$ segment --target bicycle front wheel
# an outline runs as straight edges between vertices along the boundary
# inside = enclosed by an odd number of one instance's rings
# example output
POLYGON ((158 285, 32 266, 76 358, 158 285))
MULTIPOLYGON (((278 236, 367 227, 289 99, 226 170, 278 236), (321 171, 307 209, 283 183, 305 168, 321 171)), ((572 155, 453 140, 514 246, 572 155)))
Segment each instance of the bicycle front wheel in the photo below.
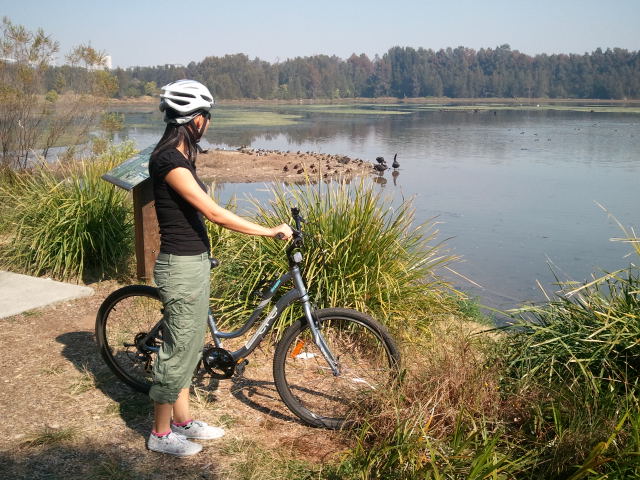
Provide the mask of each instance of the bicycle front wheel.
POLYGON ((107 297, 101 306, 97 315, 95 333, 101 355, 112 371, 129 386, 138 391, 148 393, 152 380, 152 369, 159 349, 162 343, 162 330, 157 328, 157 335, 149 336, 162 319, 163 306, 156 288, 143 285, 132 285, 117 290, 107 297))
POLYGON ((288 327, 276 348, 273 367, 275 384, 282 399, 292 412, 310 425, 334 429, 340 428, 344 425, 353 406, 371 394, 389 387, 399 373, 400 354, 392 338, 384 327, 372 318, 358 311, 340 308, 331 308, 314 311, 320 331, 338 364, 339 374, 335 375, 314 340, 306 319, 301 319, 288 327))

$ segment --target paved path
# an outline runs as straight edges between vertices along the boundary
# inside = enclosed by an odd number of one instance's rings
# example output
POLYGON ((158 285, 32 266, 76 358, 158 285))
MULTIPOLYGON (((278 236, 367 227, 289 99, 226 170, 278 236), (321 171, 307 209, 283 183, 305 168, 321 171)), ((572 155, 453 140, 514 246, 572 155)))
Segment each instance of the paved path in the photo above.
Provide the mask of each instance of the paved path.
POLYGON ((55 303, 92 295, 93 289, 83 286, 59 282, 49 279, 33 277, 4 271, 0 271, 0 318, 11 316, 23 312, 55 303))

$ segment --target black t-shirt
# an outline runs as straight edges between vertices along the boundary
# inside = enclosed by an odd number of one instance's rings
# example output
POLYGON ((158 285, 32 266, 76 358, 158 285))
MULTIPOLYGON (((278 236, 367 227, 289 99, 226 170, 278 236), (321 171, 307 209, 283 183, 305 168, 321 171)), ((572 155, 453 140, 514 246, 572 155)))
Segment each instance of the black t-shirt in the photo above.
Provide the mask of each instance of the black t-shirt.
POLYGON ((182 167, 188 169, 202 189, 206 192, 206 187, 197 176, 194 163, 190 162, 178 149, 168 149, 151 156, 149 164, 149 171, 153 184, 156 212, 160 229, 160 252, 184 256, 201 254, 210 250, 208 238, 202 214, 170 187, 166 182, 165 177, 173 168, 182 167))

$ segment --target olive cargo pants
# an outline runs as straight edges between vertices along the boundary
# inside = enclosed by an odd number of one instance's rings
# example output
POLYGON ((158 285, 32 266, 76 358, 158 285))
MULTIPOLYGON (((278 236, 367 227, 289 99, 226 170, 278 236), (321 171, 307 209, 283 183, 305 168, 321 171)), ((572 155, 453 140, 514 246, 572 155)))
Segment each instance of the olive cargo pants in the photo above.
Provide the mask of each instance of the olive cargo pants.
POLYGON ((175 403, 181 389, 190 387, 194 371, 201 357, 206 332, 210 287, 210 265, 208 253, 192 256, 182 256, 160 253, 154 267, 154 279, 159 291, 164 308, 163 343, 153 367, 153 382, 149 394, 151 399, 159 403, 175 403))

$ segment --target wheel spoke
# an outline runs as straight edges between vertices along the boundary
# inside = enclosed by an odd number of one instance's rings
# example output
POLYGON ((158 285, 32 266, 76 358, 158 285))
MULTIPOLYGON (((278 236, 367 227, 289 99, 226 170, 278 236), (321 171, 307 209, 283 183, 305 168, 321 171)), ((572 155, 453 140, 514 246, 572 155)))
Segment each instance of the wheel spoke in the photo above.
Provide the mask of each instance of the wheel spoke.
MULTIPOLYGON (((147 391, 150 385, 153 365, 157 353, 147 348, 141 349, 137 347, 162 318, 162 305, 155 290, 148 287, 127 287, 122 290, 122 295, 117 295, 107 304, 109 297, 105 302, 105 312, 98 329, 98 339, 106 361, 118 376, 131 386, 142 391, 147 391)), ((147 340, 146 345, 156 347, 161 346, 162 338, 158 337, 147 340)))
POLYGON ((319 322, 321 332, 329 349, 338 362, 339 374, 335 376, 320 350, 314 342, 306 323, 284 338, 282 346, 277 347, 283 351, 276 354, 276 362, 280 362, 282 370, 273 368, 278 388, 287 405, 304 420, 315 425, 338 428, 349 414, 355 403, 388 385, 397 376, 397 350, 390 339, 380 333, 381 327, 368 317, 355 312, 347 314, 332 316, 324 313, 319 322))

